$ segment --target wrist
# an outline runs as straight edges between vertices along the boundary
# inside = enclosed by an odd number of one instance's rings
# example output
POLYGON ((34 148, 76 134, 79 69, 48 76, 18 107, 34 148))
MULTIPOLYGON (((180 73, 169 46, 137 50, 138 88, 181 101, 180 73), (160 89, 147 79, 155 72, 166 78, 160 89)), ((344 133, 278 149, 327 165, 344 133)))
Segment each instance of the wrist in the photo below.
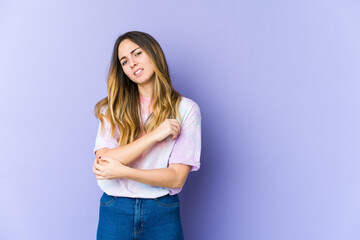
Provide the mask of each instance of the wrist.
POLYGON ((129 177, 131 177, 134 171, 136 171, 136 169, 129 167, 126 166, 125 170, 122 175, 123 175, 122 178, 132 179, 129 177))
POLYGON ((152 142, 150 143, 155 143, 159 141, 156 137, 156 133, 155 135, 154 131, 151 132, 147 134, 146 133, 146 137, 152 142))

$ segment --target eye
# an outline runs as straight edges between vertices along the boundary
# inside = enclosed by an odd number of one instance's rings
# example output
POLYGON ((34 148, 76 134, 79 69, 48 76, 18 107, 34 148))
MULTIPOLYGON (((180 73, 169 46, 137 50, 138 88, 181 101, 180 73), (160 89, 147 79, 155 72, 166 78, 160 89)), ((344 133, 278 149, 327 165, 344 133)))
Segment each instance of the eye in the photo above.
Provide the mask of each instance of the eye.
POLYGON ((127 61, 125 61, 127 60, 123 61, 122 65, 125 65, 127 61))
POLYGON ((135 55, 139 55, 143 52, 140 51, 135 54, 135 55))

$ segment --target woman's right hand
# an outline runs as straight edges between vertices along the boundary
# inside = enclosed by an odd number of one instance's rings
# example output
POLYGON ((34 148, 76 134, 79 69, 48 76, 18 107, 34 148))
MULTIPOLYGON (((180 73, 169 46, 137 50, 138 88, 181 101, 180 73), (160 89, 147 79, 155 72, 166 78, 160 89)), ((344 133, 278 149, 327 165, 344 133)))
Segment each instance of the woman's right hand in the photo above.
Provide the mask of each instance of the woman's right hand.
POLYGON ((174 140, 180 133, 180 125, 177 119, 167 119, 162 123, 153 131, 149 134, 152 134, 156 141, 161 141, 166 138, 170 135, 172 135, 171 139, 174 140))

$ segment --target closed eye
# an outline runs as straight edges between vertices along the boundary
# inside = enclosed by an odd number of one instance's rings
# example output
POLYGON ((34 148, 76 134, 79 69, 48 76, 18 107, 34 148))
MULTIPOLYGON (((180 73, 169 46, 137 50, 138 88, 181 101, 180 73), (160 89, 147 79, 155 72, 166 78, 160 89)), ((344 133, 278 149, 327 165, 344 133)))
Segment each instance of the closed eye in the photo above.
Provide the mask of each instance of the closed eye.
POLYGON ((135 54, 135 55, 139 55, 143 52, 140 51, 135 54))

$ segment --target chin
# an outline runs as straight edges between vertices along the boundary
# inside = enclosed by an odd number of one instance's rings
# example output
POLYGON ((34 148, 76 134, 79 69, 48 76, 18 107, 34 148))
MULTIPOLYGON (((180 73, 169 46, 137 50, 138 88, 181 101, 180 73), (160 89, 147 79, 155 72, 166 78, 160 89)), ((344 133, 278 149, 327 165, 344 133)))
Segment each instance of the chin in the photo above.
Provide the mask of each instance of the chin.
POLYGON ((138 84, 142 84, 147 83, 151 81, 151 78, 147 78, 149 79, 137 81, 138 84))

